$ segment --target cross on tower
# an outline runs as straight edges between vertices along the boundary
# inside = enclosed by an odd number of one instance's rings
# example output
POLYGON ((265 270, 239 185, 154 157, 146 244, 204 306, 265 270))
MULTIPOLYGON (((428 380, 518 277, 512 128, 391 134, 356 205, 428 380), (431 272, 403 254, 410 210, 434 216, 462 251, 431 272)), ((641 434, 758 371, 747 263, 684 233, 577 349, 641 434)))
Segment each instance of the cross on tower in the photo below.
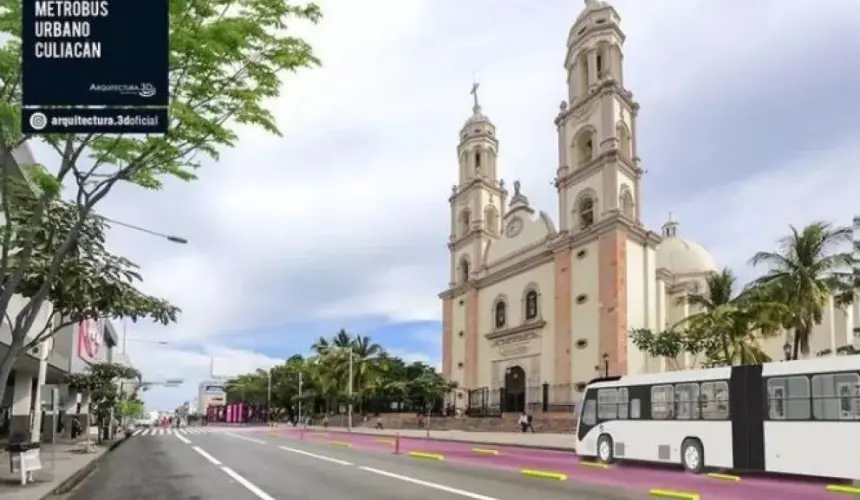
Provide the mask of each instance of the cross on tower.
POLYGON ((470 93, 473 97, 473 109, 476 113, 480 107, 478 97, 478 91, 480 84, 473 79, 473 84, 471 88, 470 93))

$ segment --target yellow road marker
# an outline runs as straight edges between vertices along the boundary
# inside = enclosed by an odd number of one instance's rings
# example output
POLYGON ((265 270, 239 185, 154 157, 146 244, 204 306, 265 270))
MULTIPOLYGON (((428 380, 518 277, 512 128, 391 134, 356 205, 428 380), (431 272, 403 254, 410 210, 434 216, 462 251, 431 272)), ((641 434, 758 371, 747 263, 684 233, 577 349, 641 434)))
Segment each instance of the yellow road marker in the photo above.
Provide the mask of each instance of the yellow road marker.
POLYGON ((499 451, 494 449, 473 448, 471 451, 474 453, 484 455, 499 455, 499 451))
POLYGON ((347 442, 343 441, 331 441, 330 444, 334 446, 349 447, 353 447, 352 443, 347 442))
POLYGON ((736 482, 741 481, 741 477, 736 475, 725 474, 719 473, 710 473, 705 476, 710 478, 722 480, 727 481, 731 481, 736 482))
POLYGON ((827 485, 826 490, 830 492, 843 494, 860 495, 860 486, 840 485, 827 485))
POLYGON ((690 492, 686 492, 673 490, 657 489, 649 490, 649 494, 656 497, 677 499, 684 500, 700 500, 700 495, 696 493, 690 492))
POLYGON ((395 444, 395 440, 393 439, 385 439, 379 438, 381 439, 376 439, 377 442, 385 444, 391 444, 391 445, 395 444))
POLYGON ((413 451, 408 453, 409 456, 415 458, 419 458, 423 459, 440 461, 444 460, 444 456, 440 454, 413 451))
POLYGON ((609 464, 601 463, 599 462, 584 461, 580 462, 580 466, 595 468, 607 469, 609 468, 609 464))
POLYGON ((550 479, 563 481, 568 479, 567 474, 560 473, 551 471, 546 471, 531 469, 521 469, 520 472, 523 475, 531 477, 546 479, 550 479))

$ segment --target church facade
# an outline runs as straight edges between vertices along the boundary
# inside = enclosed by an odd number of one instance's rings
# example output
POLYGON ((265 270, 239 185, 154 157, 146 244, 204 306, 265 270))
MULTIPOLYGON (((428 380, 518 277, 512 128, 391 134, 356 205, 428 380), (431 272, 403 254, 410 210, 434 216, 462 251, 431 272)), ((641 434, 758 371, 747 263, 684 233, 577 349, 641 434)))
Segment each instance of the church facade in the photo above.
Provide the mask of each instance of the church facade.
MULTIPOLYGON (((555 183, 558 195, 558 221, 532 207, 517 181, 511 193, 499 175, 496 129, 479 104, 476 89, 473 112, 460 131, 458 148, 459 176, 450 196, 450 276, 448 289, 439 295, 443 302, 443 374, 462 388, 456 404, 466 406, 465 391, 479 388, 500 389, 524 393, 547 383, 580 392, 593 377, 668 370, 666 360, 651 358, 634 347, 628 333, 637 328, 660 330, 695 312, 677 298, 702 286, 707 275, 718 268, 707 250, 680 235, 678 222, 669 220, 659 234, 646 228, 641 221, 641 181, 644 173, 637 155, 637 118, 640 107, 624 84, 623 51, 624 36, 617 11, 605 2, 588 1, 570 30, 564 64, 567 74, 567 99, 562 102, 554 121, 558 132, 558 161, 555 183)), ((851 320, 846 314, 840 324, 836 319, 832 329, 851 333, 851 320)), ((539 400, 540 394, 522 394, 530 402, 539 400)))

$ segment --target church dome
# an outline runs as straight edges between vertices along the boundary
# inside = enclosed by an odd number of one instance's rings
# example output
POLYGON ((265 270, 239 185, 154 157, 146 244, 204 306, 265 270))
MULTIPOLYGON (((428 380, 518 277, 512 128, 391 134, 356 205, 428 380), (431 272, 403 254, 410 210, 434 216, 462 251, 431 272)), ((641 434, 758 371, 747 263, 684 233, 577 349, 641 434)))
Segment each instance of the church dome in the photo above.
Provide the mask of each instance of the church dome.
POLYGON ((677 235, 678 223, 671 220, 662 226, 663 241, 657 246, 656 257, 657 268, 664 268, 675 274, 697 274, 717 271, 716 263, 710 253, 700 245, 688 239, 677 235))

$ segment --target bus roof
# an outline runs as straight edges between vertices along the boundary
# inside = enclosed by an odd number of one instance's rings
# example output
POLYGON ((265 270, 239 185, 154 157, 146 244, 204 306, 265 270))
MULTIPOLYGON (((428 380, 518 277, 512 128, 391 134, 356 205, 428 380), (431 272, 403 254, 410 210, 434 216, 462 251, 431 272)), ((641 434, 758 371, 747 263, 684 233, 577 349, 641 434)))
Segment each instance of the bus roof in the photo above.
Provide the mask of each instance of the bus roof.
MULTIPOLYGON (((589 382, 588 387, 617 387, 641 385, 653 385, 657 384, 729 379, 732 367, 723 367, 655 373, 639 374, 627 376, 598 378, 589 382)), ((860 355, 850 355, 846 356, 833 356, 791 361, 766 363, 762 365, 764 377, 770 376, 849 371, 860 371, 860 355)))

